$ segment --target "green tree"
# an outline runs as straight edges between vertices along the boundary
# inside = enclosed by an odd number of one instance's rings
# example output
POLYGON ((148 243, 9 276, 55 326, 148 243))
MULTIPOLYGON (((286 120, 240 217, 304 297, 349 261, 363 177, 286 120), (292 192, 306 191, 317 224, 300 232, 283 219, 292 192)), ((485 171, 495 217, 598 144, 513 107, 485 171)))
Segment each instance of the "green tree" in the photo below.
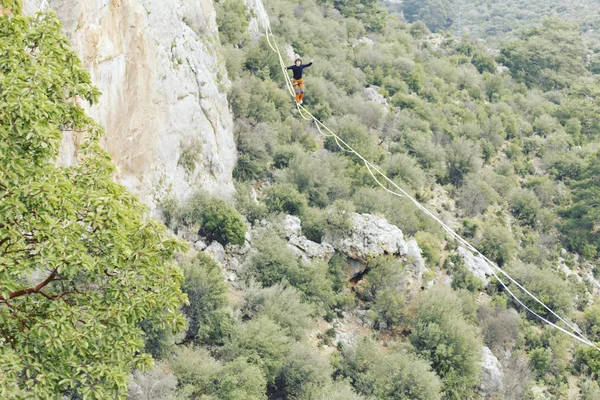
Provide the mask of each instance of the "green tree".
POLYGON ((451 183, 458 186, 463 180, 466 175, 475 171, 481 163, 480 154, 482 153, 479 145, 467 139, 459 138, 453 142, 446 148, 446 158, 448 174, 451 183))
POLYGON ((204 253, 198 253, 192 260, 182 263, 185 279, 182 286, 183 292, 188 295, 189 303, 182 309, 188 318, 189 324, 186 338, 193 339, 200 343, 219 343, 227 334, 231 327, 231 320, 230 313, 227 307, 227 290, 220 267, 210 256, 204 253))
POLYGON ((246 323, 236 326, 233 330, 229 340, 222 350, 225 360, 233 360, 238 357, 246 357, 251 363, 256 365, 262 370, 266 377, 268 384, 273 385, 283 365, 287 355, 290 352, 293 341, 282 331, 280 326, 266 316, 261 316, 246 323))
POLYGON ((224 366, 218 377, 218 388, 216 392, 216 398, 223 400, 237 400, 241 399, 248 400, 267 400, 266 390, 267 382, 264 375, 259 367, 250 363, 245 357, 239 357, 224 366))
POLYGON ((302 295, 298 290, 293 287, 287 287, 282 284, 276 284, 270 287, 264 288, 252 281, 245 291, 244 304, 241 311, 244 318, 255 318, 261 315, 267 316, 278 324, 285 330, 287 334, 299 340, 312 323, 312 315, 315 309, 309 304, 302 300, 302 295))
POLYGON ((597 177, 600 176, 600 152, 596 152, 588 161, 582 174, 580 181, 574 184, 575 192, 573 204, 568 208, 560 213, 563 219, 559 225, 559 229, 563 235, 563 240, 571 251, 575 251, 589 258, 594 257, 600 250, 600 234, 597 228, 600 217, 600 209, 597 205, 597 199, 600 198, 600 184, 597 177))
POLYGON ((579 33, 577 24, 573 22, 567 22, 556 17, 545 19, 542 25, 525 32, 522 39, 511 42, 504 46, 501 50, 499 61, 510 69, 511 74, 517 79, 530 85, 537 85, 549 90, 569 86, 569 81, 574 80, 585 73, 585 67, 582 60, 585 50, 582 38, 579 33))
POLYGON ((479 381, 479 364, 482 344, 475 326, 470 325, 464 318, 462 301, 451 289, 443 287, 434 287, 423 294, 417 305, 417 312, 414 328, 410 336, 410 340, 418 354, 431 361, 433 369, 442 379, 445 394, 447 398, 467 398, 472 391, 474 387, 479 381))
POLYGON ((265 190, 265 203, 270 211, 275 212, 282 212, 294 215, 302 215, 305 211, 307 207, 307 202, 306 197, 297 190, 296 187, 291 184, 285 183, 279 183, 271 186, 265 190))
POLYGON ((386 355, 377 360, 368 371, 363 379, 364 381, 363 385, 369 385, 371 392, 377 399, 386 400, 430 400, 441 399, 441 393, 442 383, 440 379, 431 369, 429 363, 413 355, 400 353, 399 352, 386 355))
POLYGON ((230 243, 238 245, 244 244, 247 227, 243 219, 236 209, 230 206, 223 200, 208 196, 204 193, 199 191, 193 194, 183 206, 180 217, 184 225, 191 227, 199 227, 198 232, 210 240, 215 240, 224 245, 230 243))
POLYGON ((410 22, 414 22, 421 19, 432 31, 436 31, 448 28, 453 22, 457 15, 456 13, 457 7, 451 0, 405 0, 402 5, 403 12, 406 19, 410 22))
POLYGON ((242 0, 225 0, 217 2, 218 6, 216 7, 217 13, 216 19, 221 37, 221 41, 236 45, 242 44, 249 39, 247 29, 249 25, 250 17, 246 3, 242 0))
POLYGON ((331 369, 330 362, 317 351, 303 344, 296 343, 284 361, 277 380, 277 386, 279 390, 285 398, 296 399, 318 399, 319 389, 323 387, 330 381, 331 369))
POLYGON ((502 267, 506 263, 511 261, 516 256, 517 245, 516 241, 511 232, 506 228, 502 226, 491 224, 484 224, 480 247, 481 251, 488 257, 502 267))
POLYGON ((149 366, 151 357, 143 353, 142 320, 175 332, 184 329, 184 319, 177 311, 185 298, 180 289, 183 274, 170 260, 184 246, 166 232, 162 225, 144 216, 144 206, 122 186, 113 182, 114 166, 99 144, 102 131, 84 112, 75 100, 97 101, 98 93, 61 30, 61 23, 54 12, 28 17, 20 15, 20 2, 2 1, 0 17, 0 189, 0 374, 0 398, 59 398, 63 395, 78 398, 125 398, 130 369, 149 366), (60 167, 55 164, 63 130, 76 131, 82 139, 78 164, 73 167, 60 167))
MULTIPOLYGON (((519 282, 551 309, 561 316, 568 315, 572 309, 573 301, 567 282, 553 271, 548 269, 542 269, 534 265, 527 265, 518 263, 510 267, 509 271, 516 281, 519 282)), ((534 300, 528 297, 524 297, 524 302, 530 308, 539 314, 544 316, 553 321, 557 318, 552 315, 542 306, 534 300)))

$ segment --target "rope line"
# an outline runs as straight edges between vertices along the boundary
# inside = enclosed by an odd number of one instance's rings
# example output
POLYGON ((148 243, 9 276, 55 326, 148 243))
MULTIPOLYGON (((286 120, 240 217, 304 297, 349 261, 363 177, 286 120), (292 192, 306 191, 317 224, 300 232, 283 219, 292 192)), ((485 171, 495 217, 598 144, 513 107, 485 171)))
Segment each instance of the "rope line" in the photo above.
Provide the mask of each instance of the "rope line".
MULTIPOLYGON (((361 160, 376 183, 387 192, 398 197, 403 197, 408 199, 420 210, 440 225, 447 234, 481 259, 488 265, 493 276, 518 304, 540 320, 579 341, 600 351, 600 347, 585 337, 579 328, 559 315, 513 278, 495 263, 490 260, 477 249, 403 189, 372 163, 364 157, 300 104, 295 103, 299 114, 305 121, 314 121, 319 133, 326 137, 333 137, 340 150, 353 154, 361 160), (515 285, 552 315, 565 324, 571 331, 560 326, 540 315, 522 302, 499 276, 495 271, 499 271, 502 276, 515 285), (388 185, 392 185, 397 191, 389 189, 388 185), (382 183, 377 176, 382 179, 386 184, 382 183)), ((290 78, 286 70, 286 65, 271 29, 268 16, 264 14, 265 28, 265 34, 269 47, 276 53, 286 81, 286 86, 291 96, 295 98, 295 92, 290 78)))

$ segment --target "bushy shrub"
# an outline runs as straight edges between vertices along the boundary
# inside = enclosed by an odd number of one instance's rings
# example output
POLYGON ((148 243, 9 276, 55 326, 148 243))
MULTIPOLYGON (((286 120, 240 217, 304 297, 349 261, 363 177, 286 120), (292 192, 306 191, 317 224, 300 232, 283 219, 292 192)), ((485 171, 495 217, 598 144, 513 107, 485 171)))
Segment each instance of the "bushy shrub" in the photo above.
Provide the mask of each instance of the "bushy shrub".
POLYGON ((254 196, 252 187, 249 183, 237 182, 236 185, 236 192, 234 197, 235 207, 242 215, 246 216, 247 220, 252 223, 261 220, 266 217, 268 212, 266 206, 262 203, 257 201, 254 196))
POLYGON ((301 216, 302 228, 302 232, 305 237, 310 240, 319 243, 321 243, 325 230, 326 223, 325 218, 325 211, 321 209, 309 207, 301 216))
POLYGON ((237 400, 241 399, 248 400, 267 400, 267 381, 261 369, 248 359, 244 357, 240 357, 224 365, 217 377, 214 378, 218 381, 218 386, 214 395, 216 399, 223 400, 237 400))
POLYGON ((164 361, 156 364, 154 368, 144 373, 138 370, 133 372, 128 388, 128 394, 127 398, 133 400, 174 400, 176 395, 177 380, 164 361))
POLYGON ((335 290, 328 265, 320 261, 304 264, 300 263, 295 253, 287 247, 287 242, 277 236, 272 232, 267 232, 255 240, 254 245, 258 251, 252 259, 247 270, 248 275, 267 287, 283 281, 287 282, 296 288, 317 305, 320 311, 327 312, 344 306, 348 300, 343 294, 335 290))
POLYGON ((181 142, 181 154, 178 160, 178 165, 182 165, 187 173, 192 173, 195 169, 200 160, 202 149, 202 143, 198 137, 192 137, 186 142, 181 142))
MULTIPOLYGON (((245 74, 233 83, 230 89, 228 98, 230 102, 235 118, 246 119, 253 124, 266 123, 268 124, 280 122, 289 112, 289 98, 286 92, 282 91, 274 81, 268 80, 263 80, 253 75, 245 74), (247 89, 252 87, 252 91, 247 89)), ((264 76, 269 74, 269 69, 267 66, 264 76)))
POLYGON ((405 321, 407 316, 405 282, 406 278, 404 268, 401 263, 396 260, 392 257, 379 257, 370 261, 367 266, 367 272, 364 278, 366 283, 358 292, 359 297, 366 302, 373 315, 374 327, 381 330, 391 329, 399 326, 405 321))
POLYGON ((310 155, 302 153, 297 153, 290 159, 288 168, 281 172, 281 179, 283 182, 290 183, 296 186, 299 191, 308 197, 309 202, 312 206, 325 207, 335 200, 344 198, 348 196, 351 190, 351 182, 347 175, 347 161, 334 154, 321 150, 310 155))
POLYGON ((329 361, 317 351, 301 343, 296 343, 286 357, 280 370, 276 382, 277 390, 286 398, 311 399, 316 399, 320 392, 320 388, 324 387, 330 382, 331 368, 329 361))
POLYGON ((183 310, 188 319, 189 324, 187 334, 187 339, 193 339, 200 343, 220 343, 226 336, 231 328, 232 323, 230 313, 227 307, 227 288, 220 267, 211 257, 204 253, 198 253, 194 258, 181 264, 184 274, 185 280, 181 290, 188 295, 189 305, 184 305, 183 310))
POLYGON ((275 142, 272 136, 271 127, 265 123, 261 123, 253 126, 240 119, 236 124, 234 131, 234 135, 238 154, 237 164, 233 172, 233 177, 240 180, 245 180, 265 178, 271 166, 273 154, 275 150, 275 142))
POLYGON ((219 28, 219 32, 221 36, 221 41, 236 45, 240 44, 249 39, 249 36, 247 30, 249 23, 250 17, 246 3, 242 0, 224 0, 216 3, 219 5, 216 7, 217 13, 216 21, 219 28))
MULTIPOLYGON (((510 267, 509 271, 513 278, 525 287, 551 309, 563 317, 567 315, 572 311, 573 301, 568 284, 553 271, 549 269, 541 269, 539 266, 517 263, 510 267)), ((554 322, 557 318, 552 315, 541 305, 529 297, 524 297, 523 300, 527 306, 539 314, 544 316, 554 322)), ((519 294, 520 290, 515 289, 519 294)))
POLYGON ((420 230, 429 230, 436 229, 435 223, 423 214, 416 211, 413 204, 405 199, 387 195, 379 188, 360 188, 353 197, 353 202, 358 213, 383 214, 389 222, 397 226, 407 235, 413 235, 420 230))
MULTIPOLYGON (((375 144, 375 138, 361 122, 357 117, 351 115, 343 117, 335 123, 334 130, 340 138, 369 161, 376 161, 379 155, 379 152, 375 144)), ((341 142, 341 147, 336 143, 335 139, 331 137, 327 137, 325 144, 326 149, 335 152, 342 152, 347 150, 341 142)), ((350 156, 357 162, 361 162, 355 155, 350 156)))
POLYGON ((177 399, 212 399, 235 400, 241 399, 256 400, 266 400, 267 384, 264 374, 258 366, 244 357, 235 358, 225 364, 212 358, 206 349, 181 346, 178 350, 176 356, 171 360, 170 365, 178 381, 177 399))
POLYGON ((488 257, 500 266, 501 266, 510 261, 516 256, 517 244, 511 232, 504 227, 488 223, 483 226, 482 233, 482 237, 479 248, 488 257))
POLYGON ((287 246, 287 242, 278 236, 273 232, 266 232, 254 239, 253 244, 257 252, 253 257, 247 269, 247 274, 258 281, 265 287, 269 287, 281 282, 284 279, 290 280, 290 275, 296 275, 300 267, 296 254, 287 246))
POLYGON ((442 244, 440 240, 435 236, 428 232, 420 231, 415 234, 415 239, 422 250, 424 255, 429 262, 434 265, 439 264, 441 258, 442 244))
POLYGON ((199 226, 199 233, 211 241, 215 240, 224 245, 230 243, 240 245, 244 243, 247 227, 239 213, 232 207, 222 200, 208 196, 201 192, 195 192, 182 207, 181 216, 183 224, 189 227, 195 226, 199 226))
POLYGON ((537 221, 537 217, 541 207, 540 203, 536 195, 531 191, 524 189, 516 189, 509 196, 509 203, 512 214, 519 220, 528 225, 533 227, 537 221))
POLYGON ((243 317, 250 318, 256 318, 257 316, 264 315, 279 324, 285 331, 289 335, 299 340, 302 335, 311 324, 314 311, 314 307, 302 299, 302 294, 296 289, 292 287, 286 287, 280 283, 267 288, 262 288, 257 284, 252 281, 244 292, 244 304, 241 309, 243 317))
POLYGON ((355 211, 354 203, 344 200, 337 200, 325 210, 325 231, 334 237, 348 235, 353 228, 353 218, 355 211))
POLYGON ((364 337, 356 341, 354 345, 345 347, 342 349, 337 372, 351 382, 358 392, 368 396, 374 396, 378 399, 440 399, 441 381, 431 369, 427 362, 413 355, 400 353, 395 351, 389 354, 384 354, 375 342, 368 338, 364 337))
POLYGON ((465 176, 475 171, 480 166, 481 162, 480 156, 481 152, 479 145, 467 139, 459 138, 453 142, 446 148, 446 159, 449 178, 451 183, 457 186, 462 182, 465 176))
POLYGON ((600 399, 600 386, 596 380, 591 379, 587 378, 588 379, 581 379, 579 383, 580 392, 581 396, 581 400, 596 400, 600 399))
POLYGON ((324 388, 321 395, 320 400, 366 400, 366 398, 361 395, 356 393, 353 389, 347 382, 341 381, 335 381, 334 384, 328 387, 324 388))
POLYGON ((291 349, 292 343, 292 339, 284 333, 279 325, 265 316, 261 316, 242 324, 235 326, 231 333, 230 338, 222 350, 225 360, 233 360, 239 357, 244 357, 250 360, 262 370, 266 377, 268 384, 274 384, 288 353, 291 349))
POLYGON ((583 319, 581 324, 588 338, 593 341, 598 342, 600 341, 600 300, 596 298, 594 305, 585 309, 583 319))
POLYGON ((431 369, 429 363, 413 355, 396 352, 384 356, 377 360, 367 371, 365 375, 362 379, 362 386, 366 386, 370 389, 368 394, 374 395, 376 399, 387 400, 433 400, 442 398, 441 393, 442 384, 440 379, 431 369))
POLYGON ((474 217, 486 211, 489 206, 497 201, 499 197, 497 193, 491 185, 483 180, 475 178, 468 177, 459 189, 457 203, 465 212, 470 217, 474 217))
POLYGON ((478 317, 484 338, 484 344, 494 351, 512 350, 512 349, 519 337, 521 320, 517 312, 513 309, 508 310, 501 307, 496 307, 489 305, 483 305, 478 312, 478 317))
POLYGON ((265 199, 265 203, 271 212, 281 212, 294 215, 302 215, 305 211, 307 207, 307 201, 305 196, 298 192, 297 188, 291 184, 281 183, 277 183, 264 190, 265 199))
POLYGON ((398 153, 386 158, 384 165, 387 175, 392 179, 397 177, 402 181, 409 185, 413 190, 421 190, 427 181, 426 177, 424 172, 413 158, 406 154, 398 153))
POLYGON ((178 346, 175 356, 170 360, 169 365, 172 369, 178 381, 178 394, 181 398, 188 399, 200 398, 204 395, 208 395, 213 394, 216 388, 214 377, 220 372, 221 364, 213 358, 207 350, 201 348, 189 346, 178 346))
POLYGON ((496 71, 496 67, 495 62, 493 58, 481 52, 475 52, 472 57, 471 62, 477 69, 482 75, 484 72, 495 73, 496 71))
POLYGON ((446 397, 465 398, 471 394, 475 386, 479 381, 479 365, 482 345, 475 327, 466 322, 462 314, 462 302, 450 289, 443 287, 435 287, 423 293, 416 306, 417 312, 410 340, 415 348, 416 352, 431 362, 433 368, 442 379, 446 397))

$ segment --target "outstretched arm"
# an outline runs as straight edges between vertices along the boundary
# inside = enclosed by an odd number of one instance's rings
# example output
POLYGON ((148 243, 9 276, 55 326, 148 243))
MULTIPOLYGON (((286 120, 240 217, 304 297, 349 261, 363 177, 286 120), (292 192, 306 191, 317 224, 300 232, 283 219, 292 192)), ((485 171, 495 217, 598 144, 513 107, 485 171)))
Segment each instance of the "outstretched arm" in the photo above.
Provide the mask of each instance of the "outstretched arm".
POLYGON ((294 67, 292 66, 287 66, 286 69, 288 70, 290 70, 294 67))
POLYGON ((308 64, 304 64, 300 67, 306 68, 304 67, 310 67, 313 63, 312 59, 308 64))

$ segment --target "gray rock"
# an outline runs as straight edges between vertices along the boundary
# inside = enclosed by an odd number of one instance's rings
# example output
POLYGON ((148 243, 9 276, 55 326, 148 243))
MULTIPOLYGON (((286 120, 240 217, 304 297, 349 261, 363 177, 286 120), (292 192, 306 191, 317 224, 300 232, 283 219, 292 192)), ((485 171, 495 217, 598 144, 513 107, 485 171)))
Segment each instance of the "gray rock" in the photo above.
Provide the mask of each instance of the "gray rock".
POLYGON ((226 269, 237 272, 241 272, 240 267, 240 263, 238 259, 234 257, 230 257, 225 260, 224 265, 226 269))
POLYGON ((355 47, 360 45, 373 46, 374 44, 373 40, 370 39, 366 37, 362 37, 354 41, 354 42, 351 47, 355 47))
POLYGON ((308 264, 311 262, 304 253, 304 252, 297 247, 293 245, 288 243, 287 246, 300 260, 304 265, 308 264))
POLYGON ((194 248, 198 251, 202 251, 207 248, 207 244, 203 241, 201 240, 199 240, 194 243, 194 248))
POLYGON ((300 236, 302 232, 301 221, 298 217, 290 215, 286 215, 284 222, 284 229, 286 237, 296 236, 300 236))
POLYGON ((377 86, 371 86, 367 88, 365 88, 363 92, 366 99, 382 105, 387 105, 387 101, 385 97, 381 94, 380 94, 378 90, 380 88, 377 86))
POLYGON ((335 250, 342 252, 355 259, 364 259, 385 254, 392 254, 407 255, 409 248, 408 243, 404 241, 403 232, 397 227, 390 224, 383 218, 367 214, 355 214, 353 217, 353 228, 350 234, 345 236, 335 236, 330 233, 326 234, 323 241, 331 244, 335 250))
MULTIPOLYGON (((54 9, 63 23, 63 30, 82 62, 83 68, 90 73, 93 83, 102 93, 99 102, 85 111, 106 130, 101 144, 118 168, 115 178, 149 205, 151 212, 155 210, 157 201, 168 195, 183 200, 198 188, 228 198, 234 193, 232 173, 237 157, 233 133, 233 119, 227 99, 228 80, 219 40, 214 1, 184 0, 166 3, 162 0, 81 1, 73 0, 24 0, 25 9, 29 13, 48 8, 54 9), (198 150, 199 156, 192 166, 186 170, 181 164, 183 153, 190 148, 198 150)), ((57 160, 58 165, 75 165, 78 159, 78 136, 66 132, 57 160)), ((256 9, 263 2, 249 0, 256 9)))
POLYGON ((326 243, 320 244, 309 240, 304 236, 302 235, 300 219, 298 217, 287 215, 284 221, 284 231, 290 245, 296 250, 300 251, 301 256, 310 259, 320 259, 326 262, 330 260, 334 253, 334 249, 330 244, 326 243))
POLYGON ((203 251, 208 254, 216 261, 220 263, 224 259, 225 255, 225 250, 223 246, 219 243, 215 241, 203 251))
POLYGON ((484 259, 479 256, 475 256, 468 250, 461 246, 457 248, 458 253, 462 256, 465 266, 477 277, 483 281, 486 285, 490 282, 490 277, 493 276, 492 266, 489 265, 484 259))
POLYGON ((421 253, 422 252, 415 240, 411 240, 407 243, 406 252, 407 257, 408 255, 409 262, 406 267, 419 280, 421 280, 426 270, 424 258, 423 260, 421 253))
POLYGON ((482 378, 480 385, 480 389, 482 397, 490 397, 502 391, 503 387, 503 371, 500 362, 497 357, 493 354, 489 348, 484 346, 483 349, 482 360, 480 364, 482 368, 481 372, 482 378))

